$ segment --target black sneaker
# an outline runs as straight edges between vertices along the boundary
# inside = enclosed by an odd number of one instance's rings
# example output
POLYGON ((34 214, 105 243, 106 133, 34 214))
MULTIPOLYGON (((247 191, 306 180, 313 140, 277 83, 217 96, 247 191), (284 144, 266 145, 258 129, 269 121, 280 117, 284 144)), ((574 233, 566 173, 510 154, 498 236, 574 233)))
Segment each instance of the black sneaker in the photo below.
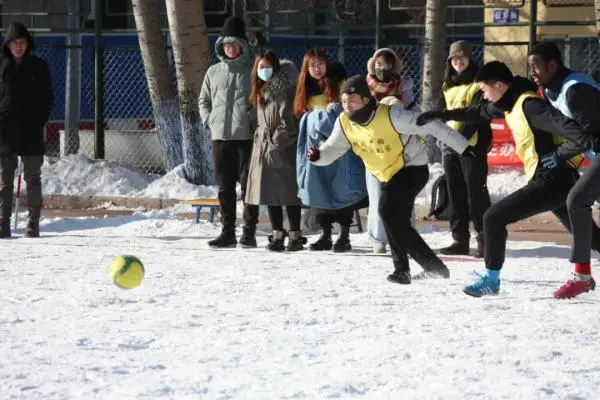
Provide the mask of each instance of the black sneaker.
POLYGON ((468 255, 470 254, 469 243, 457 242, 456 241, 451 245, 447 247, 446 247, 439 250, 439 253, 445 255, 468 255))
POLYGON ((235 231, 227 230, 222 230, 221 234, 214 239, 210 240, 208 243, 209 246, 215 248, 220 248, 237 247, 237 240, 235 235, 235 231))
POLYGON ((256 248, 257 246, 256 235, 256 228, 252 227, 244 226, 242 235, 240 238, 239 243, 242 248, 256 248))
POLYGON ((425 270, 411 277, 414 280, 418 280, 439 279, 447 279, 450 277, 450 273, 449 269, 445 265, 425 270))
POLYGON ((393 283, 402 284, 411 284, 411 278, 410 271, 394 271, 394 273, 390 274, 387 278, 388 281, 393 283))

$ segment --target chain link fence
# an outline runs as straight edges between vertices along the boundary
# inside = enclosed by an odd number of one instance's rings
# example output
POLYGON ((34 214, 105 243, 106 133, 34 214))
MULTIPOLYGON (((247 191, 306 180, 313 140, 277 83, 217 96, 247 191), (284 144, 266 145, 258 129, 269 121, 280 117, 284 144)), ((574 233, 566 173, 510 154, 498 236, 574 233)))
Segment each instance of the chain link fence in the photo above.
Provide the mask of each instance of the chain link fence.
MULTIPOLYGON (((105 97, 104 101, 105 155, 107 159, 132 165, 151 173, 164 173, 161 149, 154 128, 151 104, 139 46, 128 45, 107 45, 104 50, 104 62, 103 66, 105 97)), ((77 141, 69 142, 63 128, 70 99, 66 96, 67 88, 67 48, 62 40, 43 40, 36 50, 37 54, 48 62, 53 80, 55 101, 47 131, 47 154, 51 156, 63 156, 79 152, 93 159, 95 142, 94 123, 95 92, 94 77, 94 49, 90 38, 82 42, 80 71, 81 77, 80 100, 80 123, 77 141)), ((291 44, 290 38, 272 38, 271 45, 280 57, 292 60, 299 69, 305 52, 312 44, 323 48, 329 57, 344 64, 349 75, 365 73, 368 60, 375 50, 371 44, 339 43, 335 39, 311 38, 301 38, 296 40, 298 44, 291 44)), ((404 62, 404 77, 413 81, 415 99, 420 103, 423 51, 422 45, 391 45, 404 62)), ((582 64, 580 68, 591 74, 600 69, 600 52, 596 38, 591 38, 583 42, 577 61, 582 64)), ((484 46, 478 45, 474 47, 473 57, 475 62, 482 63, 484 46)), ((216 38, 213 36, 210 40, 212 47, 216 38)), ((174 65, 171 59, 173 70, 174 77, 174 65)))

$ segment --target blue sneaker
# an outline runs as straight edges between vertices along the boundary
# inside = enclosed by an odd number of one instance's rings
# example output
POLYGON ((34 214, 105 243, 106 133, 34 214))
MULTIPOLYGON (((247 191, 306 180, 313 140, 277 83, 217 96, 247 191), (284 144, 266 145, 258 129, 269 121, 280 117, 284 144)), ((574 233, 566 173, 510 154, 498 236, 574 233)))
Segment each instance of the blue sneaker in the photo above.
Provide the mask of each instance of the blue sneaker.
POLYGON ((479 278, 476 282, 468 286, 466 286, 463 290, 465 294, 475 297, 481 297, 487 295, 497 295, 499 291, 500 285, 500 279, 495 279, 485 274, 480 276, 478 273, 479 278))

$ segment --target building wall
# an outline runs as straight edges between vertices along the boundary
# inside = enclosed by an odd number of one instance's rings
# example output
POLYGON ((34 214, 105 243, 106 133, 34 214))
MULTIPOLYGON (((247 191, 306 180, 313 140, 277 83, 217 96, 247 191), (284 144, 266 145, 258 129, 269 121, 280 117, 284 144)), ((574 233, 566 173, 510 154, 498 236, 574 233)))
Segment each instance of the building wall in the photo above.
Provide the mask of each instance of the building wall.
MULTIPOLYGON (((527 61, 529 30, 527 26, 520 27, 485 27, 484 32, 485 43, 508 42, 520 42, 524 44, 499 46, 485 45, 484 61, 500 60, 506 63, 515 74, 527 76, 527 61)), ((594 11, 593 6, 565 7, 545 7, 543 0, 538 0, 538 21, 594 21, 594 11)), ((580 38, 596 36, 596 27, 592 26, 569 26, 537 27, 537 40, 553 38, 580 38)), ((530 0, 526 0, 519 10, 519 22, 530 22, 530 0)), ((493 23, 493 8, 487 8, 484 14, 485 23, 493 23)))

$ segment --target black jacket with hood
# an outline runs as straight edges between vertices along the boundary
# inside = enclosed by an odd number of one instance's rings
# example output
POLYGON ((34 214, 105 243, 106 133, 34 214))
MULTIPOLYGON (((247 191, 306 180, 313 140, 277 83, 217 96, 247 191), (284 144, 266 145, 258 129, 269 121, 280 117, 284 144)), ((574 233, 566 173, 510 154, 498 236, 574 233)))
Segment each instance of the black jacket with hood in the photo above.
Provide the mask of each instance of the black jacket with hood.
POLYGON ((48 120, 53 101, 52 83, 49 70, 45 61, 38 57, 31 54, 34 44, 33 39, 25 26, 20 23, 13 23, 9 28, 3 45, 0 57, 0 148, 7 149, 16 154, 26 156, 41 155, 45 154, 44 127, 48 120), (7 44, 15 38, 26 38, 28 42, 27 50, 18 66, 7 44))

